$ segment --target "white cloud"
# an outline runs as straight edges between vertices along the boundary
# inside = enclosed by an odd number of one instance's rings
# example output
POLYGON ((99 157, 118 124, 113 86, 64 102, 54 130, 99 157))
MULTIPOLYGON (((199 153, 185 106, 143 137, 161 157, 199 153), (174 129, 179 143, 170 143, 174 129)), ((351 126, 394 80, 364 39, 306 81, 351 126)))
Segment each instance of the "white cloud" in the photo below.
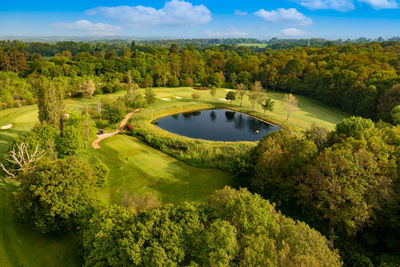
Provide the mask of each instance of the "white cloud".
POLYGON ((261 9, 253 14, 262 18, 266 21, 276 23, 284 23, 294 25, 299 25, 304 26, 312 24, 312 20, 296 10, 295 8, 286 9, 282 8, 278 8, 280 9, 269 11, 265 11, 267 10, 261 9))
POLYGON ((178 0, 172 0, 165 3, 163 8, 159 9, 156 9, 152 7, 138 6, 126 6, 104 7, 99 7, 85 11, 87 15, 101 15, 110 18, 117 19, 126 24, 137 27, 156 26, 160 25, 167 26, 180 26, 205 24, 211 21, 211 12, 205 5, 193 5, 189 2, 178 0))
MULTIPOLYGON (((331 9, 340 11, 344 12, 356 9, 353 0, 293 0, 303 6, 313 10, 324 9, 331 9)), ((375 9, 388 9, 399 8, 397 0, 356 0, 361 3, 365 3, 369 5, 375 9)))
POLYGON ((234 12, 235 15, 240 16, 244 16, 248 15, 248 12, 236 9, 234 12))
POLYGON ((248 36, 248 33, 238 30, 240 29, 233 28, 226 32, 218 32, 211 30, 206 31, 205 34, 207 37, 212 38, 218 38, 237 37, 244 37, 248 36))
POLYGON ((82 32, 89 35, 107 36, 111 36, 116 35, 120 30, 121 32, 121 27, 119 26, 101 23, 93 23, 87 20, 78 20, 78 21, 71 23, 67 23, 61 22, 52 24, 51 26, 57 29, 62 30, 73 30, 82 32))
POLYGON ((372 8, 377 9, 392 9, 397 8, 399 7, 397 1, 395 0, 357 0, 360 2, 369 4, 372 8))
POLYGON ((298 3, 303 6, 313 10, 324 9, 331 9, 340 11, 344 12, 352 10, 355 8, 353 2, 353 0, 294 0, 298 3))
POLYGON ((285 36, 292 37, 298 37, 310 35, 309 33, 303 31, 303 30, 295 28, 287 28, 282 30, 281 29, 281 34, 285 36))

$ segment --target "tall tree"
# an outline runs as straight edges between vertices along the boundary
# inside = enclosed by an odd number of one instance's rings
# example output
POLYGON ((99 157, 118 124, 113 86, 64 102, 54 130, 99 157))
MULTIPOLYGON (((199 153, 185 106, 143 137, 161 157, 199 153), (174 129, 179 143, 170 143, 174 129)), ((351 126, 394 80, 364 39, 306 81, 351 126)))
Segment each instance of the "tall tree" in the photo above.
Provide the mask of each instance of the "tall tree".
POLYGON ((289 120, 290 115, 298 109, 298 99, 294 96, 291 94, 285 94, 284 98, 282 101, 282 107, 287 113, 287 120, 289 120))
POLYGON ((145 98, 148 105, 149 110, 151 106, 156 100, 155 94, 151 88, 146 88, 145 93, 145 98))
POLYGON ((41 76, 37 81, 36 84, 38 92, 38 109, 39 115, 38 115, 40 123, 45 123, 54 127, 60 129, 61 133, 63 132, 64 110, 64 106, 63 99, 64 101, 63 93, 61 89, 56 87, 54 83, 50 82, 45 78, 41 76))
POLYGON ((252 109, 254 109, 255 104, 258 103, 263 96, 262 87, 261 82, 257 81, 253 84, 251 91, 248 93, 248 97, 252 105, 252 109))
POLYGON ((241 83, 237 85, 237 95, 239 96, 240 100, 240 106, 242 106, 243 99, 247 93, 248 91, 246 85, 242 83, 241 83))

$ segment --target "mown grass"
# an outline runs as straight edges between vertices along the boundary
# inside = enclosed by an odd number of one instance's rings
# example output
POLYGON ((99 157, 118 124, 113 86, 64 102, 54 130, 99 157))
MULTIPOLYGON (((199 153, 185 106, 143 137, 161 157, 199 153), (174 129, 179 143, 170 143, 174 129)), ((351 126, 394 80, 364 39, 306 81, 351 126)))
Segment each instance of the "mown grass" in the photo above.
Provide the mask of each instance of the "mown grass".
MULTIPOLYGON (((99 158, 111 168, 108 186, 102 190, 101 197, 105 202, 119 204, 125 192, 132 193, 139 193, 152 192, 160 196, 164 202, 201 201, 216 189, 230 183, 230 178, 227 173, 213 169, 201 169, 190 166, 146 145, 138 139, 123 135, 118 135, 100 143, 102 149, 98 151, 90 150, 83 152, 82 156, 99 158)), ((44 236, 39 234, 28 224, 20 220, 13 211, 8 197, 15 185, 4 177, 0 177, 0 266, 77 266, 81 264, 76 252, 78 248, 75 236, 44 236)), ((285 121, 286 115, 279 106, 284 94, 271 92, 269 96, 277 103, 274 112, 267 112, 263 118, 281 125, 299 130, 309 127, 313 122, 329 129, 333 129, 336 123, 343 119, 346 115, 338 110, 322 105, 307 98, 299 97, 300 108, 298 112, 294 113, 289 121, 285 121)), ((216 96, 212 98, 208 91, 196 91, 190 88, 156 88, 155 91, 157 95, 157 100, 153 107, 152 111, 159 109, 188 109, 195 107, 227 103, 218 99, 224 98, 227 92, 223 89, 219 89, 216 96), (192 102, 191 95, 196 92, 201 95, 200 101, 192 102), (172 101, 164 101, 160 98, 168 98, 172 101), (183 97, 178 100, 175 96, 183 97)), ((6 130, 0 130, 0 154, 4 153, 15 137, 28 131, 37 123, 37 106, 27 106, 0 111, 0 126, 14 124, 13 128, 6 130)), ((86 105, 94 106, 103 97, 114 98, 123 95, 123 91, 115 94, 104 96, 100 95, 88 100, 76 99, 66 100, 66 112, 79 112, 86 105)), ((238 109, 239 100, 236 100, 230 108, 238 109)), ((264 116, 260 109, 251 115, 264 116)), ((247 108, 251 105, 246 98, 244 104, 247 108)))
POLYGON ((229 174, 221 170, 211 169, 195 168, 146 145, 146 144, 134 137, 123 135, 117 135, 105 140, 101 143, 102 149, 98 150, 92 150, 85 156, 94 157, 105 163, 111 170, 109 175, 108 186, 103 189, 101 193, 102 199, 106 202, 112 204, 121 204, 125 193, 131 194, 135 193, 139 194, 152 193, 160 197, 164 203, 177 203, 185 201, 203 201, 213 192, 231 183, 231 178, 229 174))

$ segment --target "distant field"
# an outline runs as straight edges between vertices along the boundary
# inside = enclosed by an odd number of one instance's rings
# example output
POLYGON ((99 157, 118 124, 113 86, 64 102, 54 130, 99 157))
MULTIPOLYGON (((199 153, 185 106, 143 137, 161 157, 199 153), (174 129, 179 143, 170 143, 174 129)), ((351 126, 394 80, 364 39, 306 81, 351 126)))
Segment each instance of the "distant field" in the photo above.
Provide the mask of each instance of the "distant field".
MULTIPOLYGON (((107 164, 111 170, 108 186, 102 190, 101 197, 105 202, 119 204, 125 192, 132 193, 152 192, 160 196, 164 202, 201 201, 216 189, 230 183, 230 176, 225 172, 213 169, 201 169, 192 167, 148 146, 136 138, 123 135, 118 135, 101 142, 102 149, 98 151, 88 150, 82 156, 99 158, 107 164)), ((77 245, 76 239, 72 236, 57 237, 40 235, 30 226, 20 221, 13 212, 8 196, 14 185, 7 180, 0 177, 0 260, 1 266, 80 266, 79 259, 76 255, 77 245)), ((265 113, 271 121, 300 130, 307 128, 313 123, 331 129, 347 115, 339 110, 324 105, 305 97, 299 97, 299 111, 293 114, 290 120, 286 121, 286 113, 281 109, 280 104, 284 94, 277 92, 269 92, 268 95, 276 102, 274 111, 265 113)), ((7 130, 0 130, 0 153, 4 153, 9 145, 15 137, 30 130, 37 121, 37 106, 26 106, 0 111, 0 127, 12 123, 14 127, 7 130)), ((201 94, 200 102, 210 102, 227 103, 222 100, 227 93, 226 89, 219 89, 216 96, 212 98, 208 91, 195 91, 190 88, 155 88, 157 99, 154 108, 183 106, 194 103, 191 96, 194 92, 201 94), (163 98, 171 100, 166 102, 163 98)), ((88 100, 66 100, 66 112, 80 111, 85 105, 94 105, 103 97, 116 98, 124 93, 123 92, 106 96, 100 95, 88 100)), ((250 106, 250 102, 246 99, 243 105, 250 106)), ((241 101, 236 100, 232 103, 237 106, 241 101)), ((258 111, 262 112, 259 106, 258 111)))
POLYGON ((267 47, 267 44, 253 43, 239 43, 241 44, 237 44, 237 46, 241 46, 252 47, 263 48, 267 47))

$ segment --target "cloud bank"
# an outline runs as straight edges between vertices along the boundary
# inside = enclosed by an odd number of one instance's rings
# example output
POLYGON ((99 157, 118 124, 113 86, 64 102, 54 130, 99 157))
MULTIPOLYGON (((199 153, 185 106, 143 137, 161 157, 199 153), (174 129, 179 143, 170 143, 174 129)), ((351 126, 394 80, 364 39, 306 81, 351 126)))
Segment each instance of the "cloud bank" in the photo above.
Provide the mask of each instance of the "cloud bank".
POLYGON ((310 35, 309 33, 303 31, 303 30, 295 28, 288 28, 281 30, 281 34, 288 37, 298 37, 310 35))
POLYGON ((119 20, 124 24, 137 27, 156 26, 162 25, 163 26, 190 26, 204 24, 210 22, 212 18, 210 10, 204 5, 194 5, 190 2, 178 0, 172 0, 165 3, 163 8, 160 9, 156 9, 152 7, 138 6, 126 6, 104 7, 98 7, 86 11, 86 15, 100 15, 105 17, 119 20))
POLYGON ((295 25, 304 26, 311 25, 313 21, 309 18, 308 18, 303 14, 299 12, 294 8, 285 9, 283 8, 278 8, 280 9, 269 11, 265 11, 267 10, 261 9, 253 14, 257 15, 256 16, 260 17, 266 21, 274 23, 281 23, 295 25))
MULTIPOLYGON (((355 9, 354 0, 293 0, 303 6, 307 8, 312 10, 329 9, 336 10, 344 12, 350 11, 355 9)), ((360 3, 364 3, 369 5, 375 9, 388 9, 399 8, 397 0, 356 0, 360 3)))
POLYGON ((52 24, 51 26, 57 29, 62 30, 72 30, 81 32, 89 35, 102 36, 111 36, 116 35, 120 30, 121 32, 121 28, 122 27, 113 25, 101 23, 93 23, 87 20, 78 20, 78 21, 71 23, 67 23, 61 22, 52 24))

